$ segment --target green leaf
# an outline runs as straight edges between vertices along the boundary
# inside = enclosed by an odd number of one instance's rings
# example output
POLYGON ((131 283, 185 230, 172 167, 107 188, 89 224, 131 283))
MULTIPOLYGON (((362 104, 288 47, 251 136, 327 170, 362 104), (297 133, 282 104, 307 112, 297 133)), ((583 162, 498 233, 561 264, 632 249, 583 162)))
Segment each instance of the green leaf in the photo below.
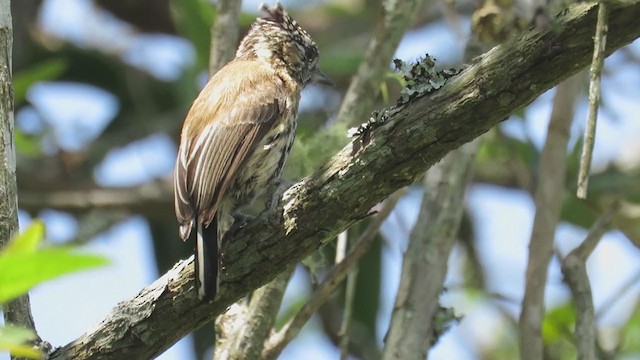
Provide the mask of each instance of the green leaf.
POLYGON ((25 99, 28 89, 35 83, 39 81, 49 80, 53 80, 58 78, 67 70, 68 66, 67 62, 63 59, 50 59, 18 73, 14 74, 14 100, 17 108, 25 99))
POLYGON ((575 323, 575 310, 573 305, 570 301, 553 309, 547 313, 543 321, 542 332, 545 343, 551 343, 560 341, 564 339, 571 339, 575 323))
POLYGON ((636 306, 635 311, 634 309, 633 314, 626 324, 622 330, 622 332, 620 344, 621 344, 620 348, 622 351, 629 352, 640 353, 640 342, 637 340, 640 339, 640 306, 636 306))
MULTIPOLYGON (((380 307, 380 299, 382 264, 382 247, 383 241, 382 237, 379 233, 367 251, 358 262, 358 268, 353 313, 353 329, 357 331, 361 339, 372 352, 374 347, 375 349, 378 312, 380 307)), ((349 235, 351 239, 358 239, 366 229, 368 221, 364 221, 351 227, 349 231, 349 235)))
POLYGON ((107 264, 107 260, 101 256, 74 253, 71 248, 50 248, 34 251, 36 252, 10 252, 0 254, 0 304, 25 293, 34 286, 40 283, 60 276, 68 273, 100 266, 107 264))
POLYGON ((0 326, 0 351, 8 351, 15 356, 35 359, 39 359, 43 358, 43 354, 38 350, 29 345, 28 342, 33 340, 36 338, 35 334, 32 330, 10 325, 0 326))
POLYGON ((19 128, 14 128, 14 135, 16 147, 19 154, 27 157, 34 158, 41 154, 41 148, 37 138, 30 136, 25 135, 19 128))
POLYGON ((21 234, 19 235, 10 242, 1 254, 3 255, 5 254, 19 252, 33 252, 37 247, 44 236, 44 224, 40 220, 36 220, 21 234))

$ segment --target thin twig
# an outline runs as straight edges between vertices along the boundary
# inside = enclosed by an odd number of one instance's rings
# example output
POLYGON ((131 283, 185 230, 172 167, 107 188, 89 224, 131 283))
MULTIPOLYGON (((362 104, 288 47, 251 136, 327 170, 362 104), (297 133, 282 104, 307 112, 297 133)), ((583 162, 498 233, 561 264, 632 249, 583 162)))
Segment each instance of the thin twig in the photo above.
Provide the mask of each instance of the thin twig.
POLYGON ((584 241, 576 248, 568 254, 562 263, 561 269, 567 283, 573 295, 576 305, 576 313, 575 340, 579 359, 591 360, 596 358, 596 333, 594 308, 591 289, 586 267, 586 261, 606 231, 621 203, 616 201, 599 217, 592 227, 584 241))
POLYGON ((383 204, 382 208, 379 212, 371 221, 369 225, 349 252, 342 261, 334 266, 327 275, 323 282, 319 285, 310 297, 310 299, 290 321, 279 331, 271 336, 265 343, 265 347, 262 353, 262 359, 276 359, 282 351, 291 340, 295 338, 305 324, 321 305, 325 303, 336 288, 345 278, 349 274, 351 269, 366 252, 369 248, 384 221, 393 209, 403 192, 398 191, 387 199, 383 204))
POLYGON ((345 257, 347 253, 348 247, 348 230, 344 230, 346 231, 341 232, 338 236, 336 244, 336 250, 335 263, 337 264, 341 262, 345 257))
POLYGON ((584 136, 584 142, 582 152, 578 177, 577 192, 577 197, 581 199, 586 199, 594 145, 597 122, 598 109, 601 95, 601 76, 604 60, 604 52, 606 45, 606 40, 608 29, 608 5, 604 2, 599 2, 598 15, 594 44, 593 58, 590 69, 589 102, 587 123, 584 136))
POLYGON ((583 243, 571 252, 568 256, 572 253, 582 261, 586 261, 593 251, 601 238, 607 230, 608 226, 612 221, 614 216, 621 207, 621 203, 619 200, 615 200, 598 218, 593 225, 583 243))
MULTIPOLYGON (((355 280, 357 272, 357 264, 354 264, 348 275, 345 296, 344 310, 341 324, 339 332, 340 342, 339 346, 340 350, 340 359, 342 360, 346 359, 348 355, 349 333, 348 334, 353 308, 353 298, 355 295, 355 280)), ((336 250, 335 264, 338 264, 343 261, 347 254, 349 241, 348 240, 348 230, 345 230, 338 235, 336 250)))
POLYGON ((547 134, 547 138, 542 152, 539 173, 539 182, 534 195, 536 210, 532 232, 529 244, 529 256, 527 265, 525 290, 519 322, 520 329, 519 333, 520 355, 522 360, 538 360, 543 358, 543 342, 541 328, 544 315, 544 294, 549 262, 552 254, 555 231, 560 215, 560 211, 565 190, 565 180, 567 153, 567 147, 571 124, 574 117, 574 104, 577 98, 580 75, 576 75, 560 84, 557 88, 547 134))
POLYGON ((140 211, 148 215, 162 211, 151 211, 147 209, 165 209, 172 205, 172 182, 163 179, 128 188, 108 188, 96 187, 84 189, 65 190, 29 191, 21 192, 20 203, 21 208, 34 212, 46 208, 52 208, 80 215, 96 209, 136 212, 140 211))
POLYGON ((239 20, 242 0, 219 0, 216 13, 216 18, 211 28, 211 41, 209 65, 209 74, 210 78, 214 74, 228 62, 233 59, 239 36, 239 20))
POLYGON ((347 277, 347 281, 346 285, 344 309, 341 326, 339 331, 340 341, 340 360, 347 360, 349 353, 349 346, 350 340, 349 335, 351 324, 351 320, 353 315, 354 303, 358 270, 357 264, 355 264, 347 277))

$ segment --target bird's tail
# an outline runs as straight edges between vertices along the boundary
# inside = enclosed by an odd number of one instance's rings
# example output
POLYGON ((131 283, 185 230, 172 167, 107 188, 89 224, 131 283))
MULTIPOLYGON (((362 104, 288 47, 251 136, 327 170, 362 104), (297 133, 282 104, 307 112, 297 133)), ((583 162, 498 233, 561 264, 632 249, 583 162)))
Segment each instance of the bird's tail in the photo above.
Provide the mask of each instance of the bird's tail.
POLYGON ((198 297, 202 300, 211 301, 215 299, 219 285, 219 257, 218 224, 217 215, 208 226, 204 226, 200 221, 197 225, 197 239, 195 261, 195 269, 198 297))

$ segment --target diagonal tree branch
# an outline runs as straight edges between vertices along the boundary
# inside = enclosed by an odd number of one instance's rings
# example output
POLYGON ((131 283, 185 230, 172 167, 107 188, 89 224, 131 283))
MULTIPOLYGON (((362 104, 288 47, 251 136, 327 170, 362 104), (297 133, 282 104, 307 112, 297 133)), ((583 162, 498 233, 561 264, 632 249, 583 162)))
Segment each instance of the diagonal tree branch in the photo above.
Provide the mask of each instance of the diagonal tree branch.
MULTIPOLYGON (((194 291, 192 259, 181 261, 170 271, 131 299, 120 303, 99 326, 51 354, 50 359, 103 359, 150 358, 161 353, 179 339, 224 311, 232 303, 249 292, 271 280, 290 265, 296 263, 349 226, 366 216, 370 208, 396 190, 411 183, 446 154, 461 145, 474 139, 505 119, 515 110, 529 103, 539 95, 589 64, 592 47, 592 30, 596 21, 597 4, 580 3, 571 6, 550 30, 540 33, 529 32, 509 43, 495 48, 474 61, 472 65, 436 92, 389 111, 386 116, 368 124, 367 129, 313 174, 294 185, 284 194, 277 208, 262 214, 233 235, 233 240, 223 245, 226 267, 219 299, 211 303, 200 303, 194 291)), ((611 10, 607 55, 640 36, 640 3, 611 10)))
POLYGON ((172 187, 173 185, 171 181, 163 179, 132 187, 122 188, 111 188, 95 187, 86 189, 35 191, 20 191, 20 208, 28 211, 35 212, 45 208, 53 208, 75 214, 85 214, 89 211, 96 209, 132 212, 140 212, 150 216, 159 215, 165 215, 173 205, 172 187))

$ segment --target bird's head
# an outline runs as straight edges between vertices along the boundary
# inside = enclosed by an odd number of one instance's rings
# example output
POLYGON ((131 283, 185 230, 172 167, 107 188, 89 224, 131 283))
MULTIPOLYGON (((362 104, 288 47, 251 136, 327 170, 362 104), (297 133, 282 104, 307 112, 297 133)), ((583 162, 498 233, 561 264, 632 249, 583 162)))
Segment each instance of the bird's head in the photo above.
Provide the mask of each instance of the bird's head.
POLYGON ((262 5, 261 10, 266 15, 256 20, 240 45, 236 54, 236 58, 240 58, 263 61, 268 63, 273 67, 286 70, 289 75, 303 86, 313 81, 328 84, 332 82, 317 67, 319 54, 317 46, 308 33, 299 26, 289 15, 278 2, 275 6, 269 7, 262 5))

